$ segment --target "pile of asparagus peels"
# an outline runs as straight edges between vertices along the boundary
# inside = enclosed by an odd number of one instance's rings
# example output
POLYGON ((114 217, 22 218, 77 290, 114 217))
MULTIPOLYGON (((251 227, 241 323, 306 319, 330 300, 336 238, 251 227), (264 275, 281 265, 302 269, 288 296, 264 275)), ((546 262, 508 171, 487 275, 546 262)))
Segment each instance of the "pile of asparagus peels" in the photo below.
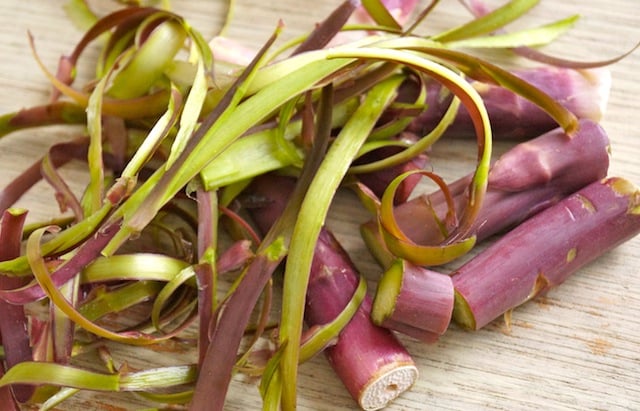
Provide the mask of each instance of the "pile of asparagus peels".
POLYGON ((492 11, 479 1, 463 2, 474 18, 442 33, 417 34, 438 0, 419 10, 417 2, 369 1, 345 1, 305 36, 276 49, 281 24, 260 50, 239 56, 234 42, 221 36, 208 41, 180 15, 165 8, 131 4, 99 17, 85 2, 74 3, 88 28, 73 51, 61 58, 55 73, 40 60, 34 39, 30 38, 33 54, 55 89, 49 102, 0 116, 0 136, 49 125, 84 125, 84 134, 53 146, 0 191, 0 332, 5 359, 0 392, 11 410, 30 403, 49 410, 82 390, 135 392, 153 404, 197 410, 222 410, 235 373, 258 376, 264 409, 295 409, 298 365, 322 351, 351 396, 365 411, 383 408, 414 384, 419 371, 397 333, 428 343, 436 342, 453 324, 476 331, 560 283, 587 264, 640 232, 640 189, 625 178, 608 175, 610 142, 600 123, 611 81, 606 66, 617 61, 581 62, 549 58, 532 47, 551 42, 575 23, 574 15, 540 27, 509 33, 503 27, 528 12, 537 1, 514 0, 492 11), (361 226, 361 236, 383 270, 374 293, 325 223, 338 189, 354 191, 372 218, 361 226), (193 363, 139 370, 117 367, 104 341, 136 346, 150 346, 184 338, 195 327, 197 352, 193 363), (445 181, 430 164, 430 154, 443 137, 477 145, 476 168, 453 183, 445 181), (60 218, 26 225, 27 211, 13 205, 42 179, 54 188, 60 218), (537 63, 533 68, 508 70, 477 56, 475 50, 498 47, 537 63), (71 161, 85 163, 89 182, 82 193, 72 191, 59 170, 71 161), (97 42, 100 46, 93 79, 77 85, 77 68, 97 42), (78 352, 99 352, 101 370, 83 368, 73 361, 78 352), (496 159, 491 153, 494 140, 514 141, 514 147, 496 159), (423 193, 423 179, 428 179, 437 190, 423 193), (489 238, 492 244, 475 253, 475 246, 489 238), (120 324, 113 326, 107 319, 120 313, 120 324), (468 260, 451 271, 447 267, 464 258, 468 260), (125 322, 130 311, 143 315, 125 322))

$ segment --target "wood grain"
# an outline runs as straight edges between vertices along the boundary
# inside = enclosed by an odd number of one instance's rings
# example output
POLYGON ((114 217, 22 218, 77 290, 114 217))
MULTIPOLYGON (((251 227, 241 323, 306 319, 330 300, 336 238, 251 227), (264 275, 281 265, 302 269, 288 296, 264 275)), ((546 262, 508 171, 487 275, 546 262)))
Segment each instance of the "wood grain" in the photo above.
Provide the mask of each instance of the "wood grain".
MULTIPOLYGON (((403 339, 418 364, 421 376, 415 387, 392 404, 389 410, 516 410, 622 410, 640 408, 640 240, 638 236, 587 267, 546 296, 515 310, 510 330, 499 320, 479 332, 464 332, 454 326, 436 345, 426 345, 403 339)), ((0 21, 0 109, 2 113, 48 100, 49 87, 28 49, 27 29, 34 34, 39 55, 52 71, 61 53, 68 53, 82 34, 67 21, 62 6, 67 1, 4 0, 0 21)), ((574 30, 547 49, 554 54, 584 60, 604 60, 623 53, 640 41, 640 2, 635 0, 543 1, 519 26, 539 24, 580 12, 582 18, 574 30)), ((640 84, 637 76, 640 69, 640 51, 611 67, 613 82, 608 109, 602 123, 610 135, 612 146, 611 175, 625 176, 640 185, 640 84)), ((281 18, 286 23, 285 38, 290 38, 309 29, 338 4, 338 0, 281 0, 272 6, 258 0, 238 0, 229 36, 251 47, 259 47, 281 18)), ((73 127, 52 127, 16 133, 0 139, 0 184, 6 184, 53 141, 65 140, 81 131, 73 127)), ((358 409, 321 356, 301 366, 299 408, 306 410, 353 410, 358 409)), ((354 258, 356 264, 373 282, 380 272, 367 253, 357 233, 357 224, 368 218, 350 195, 341 194, 328 222, 354 258)), ((114 356, 139 368, 194 360, 194 350, 174 345, 143 351, 112 345, 114 356)), ((174 10, 185 16, 208 37, 220 27, 225 9, 224 1, 172 1, 174 10)), ((144 401, 129 394, 83 394, 59 407, 63 410, 129 410, 145 408, 144 401)), ((434 159, 446 177, 453 178, 470 170, 469 148, 456 142, 445 141, 437 145, 434 159)), ((229 410, 259 409, 260 403, 256 382, 236 377, 227 401, 229 410)), ((437 10, 420 29, 427 33, 448 27, 469 17, 455 0, 442 0, 437 10)), ((49 218, 55 214, 50 190, 42 183, 18 204, 29 209, 31 220, 49 218)), ((63 169, 77 190, 87 181, 79 165, 63 169)), ((498 152, 509 145, 501 144, 498 152)))

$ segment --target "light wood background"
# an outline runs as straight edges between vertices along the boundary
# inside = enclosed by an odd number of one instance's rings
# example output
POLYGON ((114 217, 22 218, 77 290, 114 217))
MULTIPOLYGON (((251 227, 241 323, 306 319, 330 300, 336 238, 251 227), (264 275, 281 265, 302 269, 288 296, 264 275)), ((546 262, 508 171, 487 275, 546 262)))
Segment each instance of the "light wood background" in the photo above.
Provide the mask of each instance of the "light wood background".
MULTIPOLYGON (((478 332, 464 332, 454 326, 437 344, 427 345, 403 338, 418 365, 421 376, 414 388, 389 406, 389 410, 541 410, 615 410, 640 409, 640 238, 635 238, 582 270, 557 289, 515 311, 510 331, 501 320, 478 332)), ((28 49, 27 30, 33 32, 39 54, 52 71, 60 54, 69 52, 82 34, 67 21, 61 0, 4 0, 0 20, 0 113, 46 102, 50 88, 28 49)), ((627 51, 640 40, 640 3, 636 0, 544 1, 518 26, 523 27, 579 13, 583 16, 575 29, 547 50, 558 55, 588 60, 605 60, 627 51)), ((612 141, 611 175, 625 176, 640 185, 640 50, 626 59, 612 66, 613 86, 607 112, 602 122, 612 141)), ((277 2, 238 0, 229 36, 252 48, 260 46, 280 18, 286 23, 285 38, 307 31, 339 4, 338 0, 281 0, 277 2)), ((302 366, 299 384, 299 408, 307 410, 351 410, 358 409, 321 356, 302 366)), ((81 131, 72 127, 51 127, 12 134, 0 140, 0 185, 8 182, 52 142, 68 139, 81 131)), ((368 218, 350 195, 341 194, 328 221, 353 257, 358 267, 373 281, 380 273, 358 237, 357 224, 368 218)), ((194 351, 177 344, 144 351, 112 346, 114 357, 138 367, 194 361, 194 351)), ((207 37, 217 32, 223 20, 225 1, 173 0, 173 10, 187 17, 207 37)), ((143 401, 130 394, 82 394, 59 408, 63 410, 130 410, 147 408, 143 401)), ((473 148, 446 140, 436 147, 435 161, 441 172, 451 178, 470 171, 473 148)), ((237 377, 228 396, 228 410, 260 409, 256 382, 237 377)), ((469 18, 456 0, 444 0, 422 29, 425 33, 434 32, 469 18)), ((56 213, 50 189, 41 184, 18 204, 31 210, 31 220, 49 218, 56 213)), ((86 179, 79 167, 71 165, 63 171, 79 190, 86 179)), ((112 2, 92 1, 105 11, 112 2)), ((497 153, 506 149, 509 144, 498 144, 497 153)))

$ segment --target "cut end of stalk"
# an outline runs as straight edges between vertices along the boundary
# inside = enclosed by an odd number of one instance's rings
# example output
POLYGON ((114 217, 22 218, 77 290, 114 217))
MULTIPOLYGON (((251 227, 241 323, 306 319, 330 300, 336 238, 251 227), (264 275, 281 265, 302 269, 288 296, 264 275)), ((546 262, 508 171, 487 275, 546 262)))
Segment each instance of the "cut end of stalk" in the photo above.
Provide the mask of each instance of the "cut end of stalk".
POLYGON ((371 318, 374 323, 382 327, 387 319, 392 316, 395 309, 396 301, 400 292, 402 285, 404 268, 401 260, 396 260, 384 273, 379 282, 373 302, 371 312, 371 318))
POLYGON ((362 409, 366 411, 370 411, 382 409, 392 401, 410 388, 414 384, 418 377, 418 370, 416 366, 412 364, 395 366, 391 369, 382 373, 369 383, 363 390, 359 398, 359 404, 362 409))
POLYGON ((472 312, 467 302, 463 296, 456 290, 455 292, 455 296, 453 314, 453 319, 457 324, 463 328, 471 330, 476 330, 476 322, 472 312))

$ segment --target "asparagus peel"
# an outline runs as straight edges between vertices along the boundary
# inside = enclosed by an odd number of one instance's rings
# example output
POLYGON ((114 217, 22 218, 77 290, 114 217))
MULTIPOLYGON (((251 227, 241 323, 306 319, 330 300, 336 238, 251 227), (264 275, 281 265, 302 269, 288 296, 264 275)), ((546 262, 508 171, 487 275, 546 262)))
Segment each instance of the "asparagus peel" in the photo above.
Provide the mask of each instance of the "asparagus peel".
MULTIPOLYGON (((211 323, 206 329, 210 339, 203 356, 202 371, 206 377, 198 380, 190 406, 193 410, 223 409, 225 395, 230 383, 232 370, 235 362, 233 355, 241 341, 243 334, 254 304, 273 273, 287 253, 293 234, 292 215, 298 211, 306 195, 308 178, 312 178, 323 157, 329 138, 328 122, 317 124, 316 135, 318 143, 313 148, 309 161, 305 163, 301 180, 292 194, 292 199, 282 212, 284 217, 271 227, 265 238, 261 242, 255 258, 243 270, 241 280, 235 284, 235 290, 225 302, 224 309, 220 315, 213 318, 211 323), (225 336, 216 338, 216 334, 225 336), (222 366, 223 373, 219 372, 222 366)), ((278 403, 282 391, 280 371, 270 371, 271 377, 263 383, 266 387, 264 391, 265 403, 278 403)), ((330 118, 330 111, 327 106, 331 96, 331 87, 327 87, 322 95, 320 110, 320 119, 330 118)), ((286 340, 277 356, 272 357, 271 364, 266 367, 268 371, 279 367, 278 363, 285 354, 286 340)), ((294 358, 299 355, 299 351, 293 351, 294 358)))
MULTIPOLYGON (((47 175, 51 175, 55 169, 74 159, 81 159, 86 156, 87 146, 88 141, 82 137, 74 141, 56 144, 49 148, 48 153, 41 159, 35 162, 11 182, 0 191, 0 206, 3 210, 8 208, 12 205, 39 181, 47 175), (45 161, 48 168, 45 173, 42 171, 45 161)), ((105 159, 106 164, 111 161, 105 159)))
POLYGON ((0 117, 0 137, 18 130, 24 129, 30 127, 43 126, 57 124, 83 124, 86 118, 84 108, 74 103, 65 101, 57 101, 49 104, 31 107, 22 109, 16 112, 4 114, 0 117))
MULTIPOLYGON (((619 55, 608 59, 592 61, 579 61, 548 54, 541 50, 523 45, 513 45, 513 52, 516 54, 536 62, 557 67, 561 67, 578 70, 588 70, 601 68, 616 63, 635 51, 640 45, 638 42, 634 47, 619 55)), ((470 1, 464 0, 460 2, 474 15, 479 17, 484 16, 492 12, 491 8, 481 0, 474 0, 470 1)), ((507 31, 502 29, 493 33, 494 35, 504 33, 507 31)))

